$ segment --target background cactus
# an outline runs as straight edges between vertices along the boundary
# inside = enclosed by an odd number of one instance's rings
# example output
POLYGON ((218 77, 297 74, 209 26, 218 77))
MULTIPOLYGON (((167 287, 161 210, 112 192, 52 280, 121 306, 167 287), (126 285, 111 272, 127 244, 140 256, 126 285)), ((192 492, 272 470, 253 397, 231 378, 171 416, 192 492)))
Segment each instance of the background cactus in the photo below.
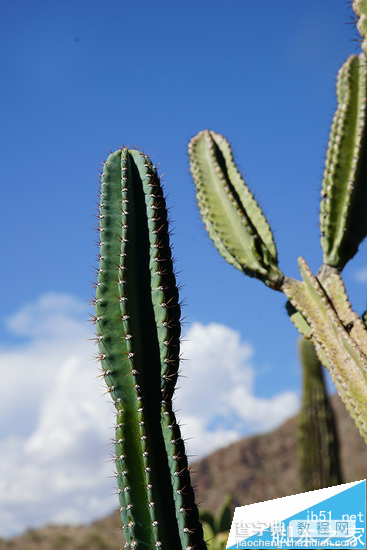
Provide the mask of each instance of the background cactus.
POLYGON ((297 419, 297 430, 300 482, 302 491, 309 491, 341 484, 342 480, 339 458, 339 445, 334 414, 325 388, 323 373, 323 368, 317 356, 312 342, 302 337, 299 341, 299 352, 302 366, 303 378, 303 393, 301 410, 297 419))
POLYGON ((206 549, 191 484, 184 444, 172 407, 172 401, 179 364, 180 336, 180 308, 170 249, 166 206, 158 175, 149 158, 137 150, 122 149, 110 155, 105 163, 102 177, 100 211, 100 262, 95 303, 95 322, 103 376, 116 407, 115 464, 121 515, 126 548, 149 549, 206 549))
POLYGON ((232 498, 229 494, 216 515, 214 517, 209 511, 204 511, 200 512, 200 519, 202 520, 203 524, 205 538, 208 544, 208 550, 225 550, 232 522, 232 498))
POLYGON ((339 72, 337 86, 338 106, 331 130, 322 194, 321 211, 321 242, 324 253, 324 263, 317 276, 313 276, 305 261, 300 259, 301 282, 284 276, 279 269, 273 238, 266 220, 235 166, 229 143, 221 136, 208 130, 201 132, 191 140, 189 148, 192 175, 196 185, 198 201, 203 220, 214 243, 227 261, 247 274, 260 279, 273 289, 283 291, 290 301, 287 308, 293 322, 303 335, 312 341, 322 364, 328 368, 338 391, 367 443, 367 333, 364 323, 351 307, 339 272, 356 252, 360 243, 367 234, 365 207, 367 195, 366 106, 366 58, 363 54, 348 59, 339 72))

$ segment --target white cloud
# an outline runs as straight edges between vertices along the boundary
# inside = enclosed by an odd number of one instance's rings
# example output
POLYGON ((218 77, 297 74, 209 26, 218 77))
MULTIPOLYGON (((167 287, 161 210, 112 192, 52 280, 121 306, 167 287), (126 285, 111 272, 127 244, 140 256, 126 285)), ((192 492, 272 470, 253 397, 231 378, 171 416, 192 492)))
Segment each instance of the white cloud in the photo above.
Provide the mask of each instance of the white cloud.
POLYGON ((241 341, 239 333, 223 325, 213 323, 205 326, 195 322, 189 330, 183 344, 184 357, 189 360, 184 364, 186 378, 180 378, 176 403, 183 426, 184 437, 195 437, 187 443, 189 451, 200 456, 207 454, 219 447, 227 445, 246 434, 266 431, 272 429, 297 411, 299 404, 296 393, 289 391, 278 394, 271 398, 262 398, 254 395, 255 370, 250 361, 254 352, 249 344, 241 341))
POLYGON ((96 350, 88 339, 93 335, 86 322, 87 310, 83 303, 67 295, 45 294, 36 304, 28 304, 8 321, 8 326, 16 334, 31 338, 12 349, 0 349, 1 377, 3 381, 0 390, 0 518, 0 535, 21 532, 26 527, 58 522, 81 523, 109 513, 117 504, 113 480, 109 478, 113 469, 108 460, 111 449, 108 444, 114 433, 108 429, 114 421, 113 408, 106 398, 101 398, 103 391, 98 375, 97 363, 91 359, 96 350))
MULTIPOLYGON (((70 296, 50 293, 43 296, 35 303, 26 305, 8 321, 9 330, 22 338, 17 346, 0 348, 0 368, 2 381, 0 391, 0 535, 12 534, 47 523, 82 523, 107 514, 117 507, 117 499, 114 494, 113 465, 108 461, 112 450, 108 444, 113 436, 113 408, 107 397, 101 397, 103 391, 96 363, 91 359, 97 350, 90 341, 92 331, 86 322, 87 311, 83 303, 70 296)), ((271 428, 296 411, 297 399, 293 392, 285 392, 267 400, 253 395, 255 372, 250 363, 253 351, 250 345, 242 342, 238 333, 223 325, 213 324, 206 326, 196 323, 188 331, 184 345, 184 356, 191 361, 183 362, 184 377, 180 380, 176 403, 181 421, 186 425, 183 429, 185 437, 190 437, 189 452, 202 456, 239 438, 243 434, 271 428)))

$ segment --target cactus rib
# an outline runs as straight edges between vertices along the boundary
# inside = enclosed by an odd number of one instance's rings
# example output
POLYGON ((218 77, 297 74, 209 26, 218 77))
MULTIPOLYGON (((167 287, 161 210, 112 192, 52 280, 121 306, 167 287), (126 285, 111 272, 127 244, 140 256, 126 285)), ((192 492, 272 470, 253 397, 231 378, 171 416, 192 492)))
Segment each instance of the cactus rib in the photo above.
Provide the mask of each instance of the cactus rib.
POLYGON ((364 58, 356 56, 350 56, 339 71, 337 85, 338 106, 332 125, 323 182, 320 219, 321 235, 321 243, 324 253, 324 263, 342 269, 347 262, 354 256, 360 243, 367 234, 367 218, 364 214, 364 210, 367 199, 367 190, 365 183, 367 176, 367 165, 366 161, 367 151, 366 123, 367 119, 367 77, 366 64, 364 58))
POLYGON ((122 149, 110 155, 105 163, 102 179, 100 213, 100 264, 96 295, 96 326, 102 368, 106 384, 117 409, 116 440, 115 444, 117 479, 125 547, 139 550, 205 548, 181 434, 172 407, 172 400, 179 366, 180 328, 180 309, 169 243, 168 224, 164 198, 156 170, 147 156, 136 150, 122 149))
POLYGON ((240 175, 234 163, 231 148, 223 136, 208 130, 201 132, 191 140, 189 147, 191 170, 196 186, 199 207, 205 224, 212 240, 219 251, 227 261, 250 276, 259 278, 272 288, 279 289, 283 276, 278 267, 277 253, 272 233, 268 223, 256 201, 240 175))

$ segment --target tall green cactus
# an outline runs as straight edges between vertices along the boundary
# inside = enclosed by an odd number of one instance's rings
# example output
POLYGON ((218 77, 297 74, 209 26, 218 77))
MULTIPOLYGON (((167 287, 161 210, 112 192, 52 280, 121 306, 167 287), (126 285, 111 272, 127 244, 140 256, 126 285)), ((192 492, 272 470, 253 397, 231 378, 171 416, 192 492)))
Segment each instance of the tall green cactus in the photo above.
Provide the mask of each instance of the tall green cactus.
MULTIPOLYGON (((209 130, 201 132, 191 140, 189 150, 192 174, 196 185, 198 202, 205 225, 215 245, 226 260, 246 274, 260 279, 271 288, 284 292, 289 301, 287 309, 292 320, 303 336, 311 340, 323 365, 328 368, 338 392, 367 443, 367 331, 363 321, 351 308, 340 274, 344 266, 353 256, 367 233, 367 84, 366 57, 362 54, 348 58, 339 72, 337 84, 338 107, 333 121, 324 177, 321 206, 321 242, 324 254, 324 264, 315 278, 303 258, 299 260, 302 282, 285 276, 279 270, 273 235, 265 218, 235 166, 229 144, 223 137, 209 130)), ((361 7, 364 1, 356 2, 361 7)))
POLYGON ((184 445, 172 406, 172 399, 178 374, 180 342, 180 308, 170 248, 166 206, 157 172, 147 156, 136 150, 122 149, 110 155, 104 165, 101 188, 100 216, 100 262, 95 303, 95 322, 102 370, 107 387, 116 407, 115 463, 123 531, 126 542, 125 547, 140 550, 164 549, 169 550, 206 549, 193 492, 184 445))
POLYGON ((323 372, 323 368, 316 354, 315 349, 311 341, 301 337, 299 341, 299 351, 303 374, 303 393, 301 410, 297 419, 297 432, 300 481, 302 491, 311 491, 343 483, 342 479, 339 460, 339 445, 335 419, 325 387, 323 372))

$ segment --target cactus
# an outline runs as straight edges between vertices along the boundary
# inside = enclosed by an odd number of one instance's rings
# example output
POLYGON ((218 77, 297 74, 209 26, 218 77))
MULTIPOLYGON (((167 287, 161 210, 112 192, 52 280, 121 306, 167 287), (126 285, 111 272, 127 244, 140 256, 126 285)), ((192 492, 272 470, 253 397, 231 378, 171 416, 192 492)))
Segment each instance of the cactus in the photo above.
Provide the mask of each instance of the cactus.
POLYGON ((301 487, 301 491, 310 491, 341 484, 342 480, 339 461, 339 445, 334 414, 325 388, 322 366, 317 356, 312 342, 302 337, 299 341, 299 351, 303 373, 303 391, 302 406, 297 421, 298 455, 301 487))
POLYGON ((265 217, 242 178, 235 165, 230 147, 224 138, 214 132, 204 131, 191 141, 190 146, 191 167, 193 176, 197 186, 197 197, 202 216, 210 236, 221 253, 227 261, 250 276, 259 278, 272 288, 279 288, 284 276, 278 268, 277 253, 273 236, 265 217))
POLYGON ((215 533, 209 524, 203 522, 204 535, 208 545, 208 550, 225 550, 229 535, 229 531, 227 532, 223 532, 215 533))
POLYGON ((180 308, 170 248, 166 206, 157 172, 148 157, 138 151, 124 148, 110 155, 105 163, 101 182, 100 223, 100 264, 96 288, 95 311, 96 336, 103 376, 116 408, 115 464, 121 515, 126 547, 141 550, 164 549, 206 549, 191 482, 184 445, 172 406, 172 399, 178 374, 180 341, 180 308))
POLYGON ((232 502, 232 498, 229 494, 215 517, 208 511, 200 511, 200 518, 203 523, 204 532, 205 538, 208 543, 208 550, 225 550, 228 539, 232 521, 231 520, 232 516, 231 512, 232 502))
POLYGON ((330 140, 327 154, 322 191, 320 224, 321 228, 321 243, 324 254, 324 264, 335 267, 341 270, 345 265, 355 254, 360 243, 367 234, 367 218, 365 214, 365 206, 367 198, 367 164, 365 160, 367 152, 366 143, 366 111, 367 91, 366 66, 364 57, 351 56, 344 64, 339 72, 337 84, 338 107, 335 114, 331 130, 330 140))
MULTIPOLYGON (((367 441, 367 331, 363 321, 351 308, 340 272, 357 251, 359 245, 367 234, 367 219, 365 208, 367 201, 367 113, 367 76, 365 55, 349 57, 339 72, 337 83, 338 106, 332 125, 323 183, 320 218, 323 265, 315 278, 303 258, 299 260, 302 282, 283 275, 279 269, 274 241, 269 225, 235 166, 230 147, 225 138, 214 132, 206 130, 196 135, 191 141, 189 147, 191 170, 196 186, 199 207, 209 234, 219 251, 227 261, 246 274, 261 280, 268 286, 284 293, 288 297, 287 309, 291 319, 302 335, 313 343, 321 363, 329 369, 337 390, 366 442, 367 441)), ((362 9, 366 2, 361 0, 356 3, 362 9)))

